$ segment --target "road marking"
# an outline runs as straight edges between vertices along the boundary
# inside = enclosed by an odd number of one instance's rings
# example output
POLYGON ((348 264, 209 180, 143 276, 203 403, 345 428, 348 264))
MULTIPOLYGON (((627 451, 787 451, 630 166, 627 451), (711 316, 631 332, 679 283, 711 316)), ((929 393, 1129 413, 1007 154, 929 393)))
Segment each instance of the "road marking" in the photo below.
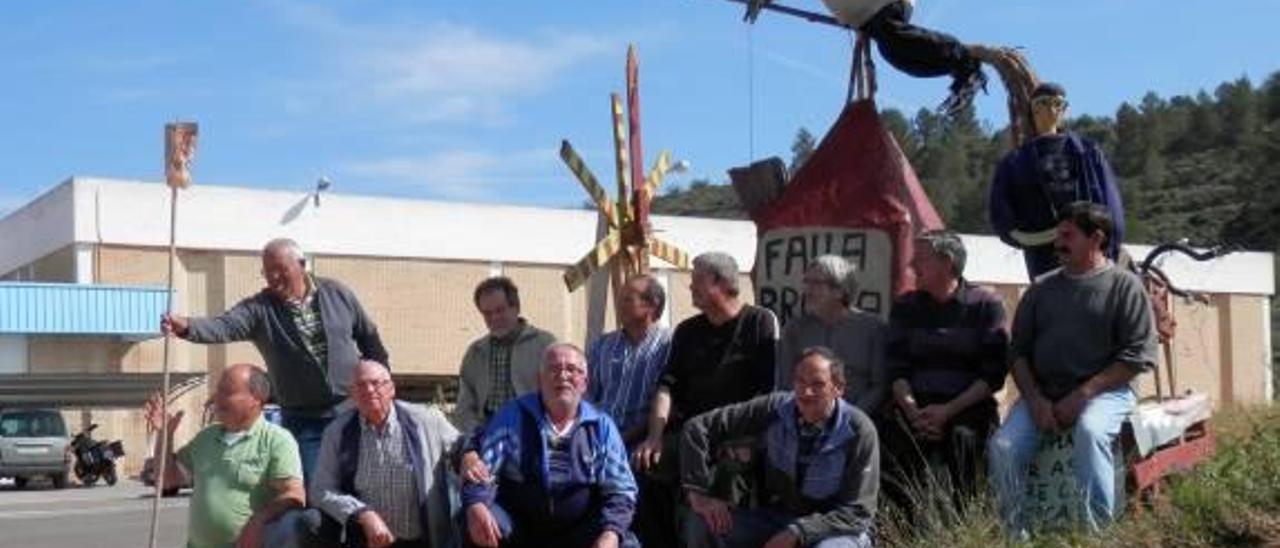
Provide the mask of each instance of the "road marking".
MULTIPOLYGON (((44 510, 33 510, 0 512, 0 520, 26 519, 50 516, 60 516, 98 514, 111 514, 141 512, 148 512, 152 509, 149 503, 144 505, 103 508, 58 509, 44 510)), ((185 502, 163 502, 161 508, 165 510, 187 508, 185 502)))

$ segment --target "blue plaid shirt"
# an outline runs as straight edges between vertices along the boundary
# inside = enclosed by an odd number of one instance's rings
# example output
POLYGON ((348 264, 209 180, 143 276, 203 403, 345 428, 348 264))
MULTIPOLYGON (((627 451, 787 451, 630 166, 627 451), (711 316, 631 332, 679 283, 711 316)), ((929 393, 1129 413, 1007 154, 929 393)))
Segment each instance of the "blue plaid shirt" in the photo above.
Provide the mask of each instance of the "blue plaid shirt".
POLYGON ((632 346, 621 329, 603 335, 590 346, 587 356, 589 373, 586 399, 613 418, 620 432, 625 433, 636 427, 646 424, 651 402, 658 380, 666 366, 671 346, 672 333, 670 329, 652 326, 639 344, 632 346))

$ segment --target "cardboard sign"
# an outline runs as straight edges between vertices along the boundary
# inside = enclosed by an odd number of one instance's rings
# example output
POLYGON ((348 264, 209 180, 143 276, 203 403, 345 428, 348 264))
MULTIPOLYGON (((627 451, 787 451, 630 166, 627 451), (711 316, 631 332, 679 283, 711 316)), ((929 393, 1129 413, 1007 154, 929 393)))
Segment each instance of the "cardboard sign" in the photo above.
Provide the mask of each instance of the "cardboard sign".
POLYGON ((860 288, 852 305, 887 319, 893 294, 893 244, 888 232, 879 229, 817 226, 809 227, 773 229, 761 235, 758 243, 755 267, 756 304, 771 309, 783 325, 803 313, 803 273, 814 258, 826 254, 841 255, 855 266, 860 288))
POLYGON ((1072 438, 1071 434, 1056 433, 1040 437, 1039 448, 1028 470, 1027 500, 1029 521, 1035 529, 1052 530, 1066 529, 1079 522, 1082 515, 1082 493, 1075 479, 1072 438))

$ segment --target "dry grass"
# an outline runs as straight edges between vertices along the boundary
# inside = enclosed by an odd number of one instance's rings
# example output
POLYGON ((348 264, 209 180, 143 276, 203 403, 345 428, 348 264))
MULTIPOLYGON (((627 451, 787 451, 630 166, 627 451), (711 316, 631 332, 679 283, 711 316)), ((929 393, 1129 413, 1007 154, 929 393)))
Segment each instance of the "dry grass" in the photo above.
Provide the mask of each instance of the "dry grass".
POLYGON ((1219 437, 1216 455, 1189 474, 1169 480, 1160 498, 1136 512, 1131 509, 1112 527, 1094 536, 1080 531, 1041 534, 1027 541, 1014 541, 1003 534, 989 494, 963 503, 963 511, 949 498, 931 494, 945 491, 932 484, 914 490, 911 517, 888 510, 881 520, 882 545, 893 548, 995 547, 1095 547, 1099 548, 1180 547, 1195 548, 1216 546, 1267 547, 1280 548, 1280 408, 1268 407, 1230 408, 1216 413, 1212 423, 1219 437))

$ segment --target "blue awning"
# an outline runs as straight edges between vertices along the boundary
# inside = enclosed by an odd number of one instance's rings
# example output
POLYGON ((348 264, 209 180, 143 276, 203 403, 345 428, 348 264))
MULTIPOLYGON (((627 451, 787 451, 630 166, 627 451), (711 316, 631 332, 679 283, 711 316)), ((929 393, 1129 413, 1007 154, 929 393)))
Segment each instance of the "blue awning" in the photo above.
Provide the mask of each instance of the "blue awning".
POLYGON ((164 287, 20 282, 0 282, 0 334, 159 336, 159 316, 167 309, 167 291, 164 287))

